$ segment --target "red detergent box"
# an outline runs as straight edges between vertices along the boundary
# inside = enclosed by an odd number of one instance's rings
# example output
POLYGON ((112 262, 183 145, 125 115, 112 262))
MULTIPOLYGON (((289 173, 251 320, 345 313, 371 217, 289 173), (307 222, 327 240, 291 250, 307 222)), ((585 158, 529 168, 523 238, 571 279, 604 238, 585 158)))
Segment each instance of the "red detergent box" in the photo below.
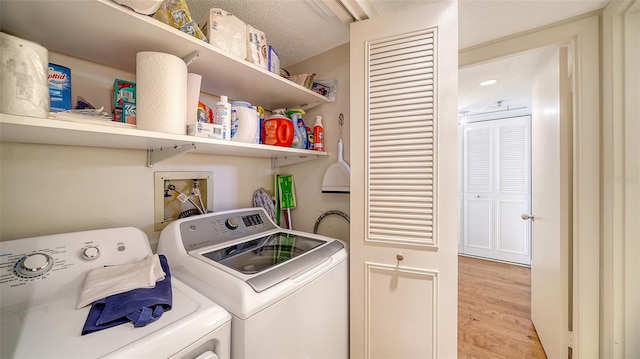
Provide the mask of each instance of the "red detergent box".
POLYGON ((50 112, 61 112, 71 109, 71 71, 69 68, 55 64, 48 64, 48 81, 50 97, 50 112))

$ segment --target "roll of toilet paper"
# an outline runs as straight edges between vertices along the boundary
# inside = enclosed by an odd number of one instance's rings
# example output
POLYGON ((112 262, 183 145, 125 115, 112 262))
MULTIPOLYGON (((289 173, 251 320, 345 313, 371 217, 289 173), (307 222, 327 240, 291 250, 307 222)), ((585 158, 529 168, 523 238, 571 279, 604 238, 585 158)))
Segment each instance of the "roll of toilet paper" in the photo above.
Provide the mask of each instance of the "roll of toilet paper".
POLYGON ((191 126, 195 126, 197 120, 197 116, 198 104, 200 95, 201 85, 202 76, 198 74, 192 73, 187 73, 187 110, 186 115, 187 127, 191 126))
POLYGON ((181 58, 170 54, 155 52, 138 52, 136 60, 136 93, 137 129, 179 134, 186 134, 187 94, 187 66, 181 58))
POLYGON ((34 117, 47 118, 49 114, 50 99, 48 81, 48 50, 40 45, 5 33, 0 32, 0 77, 1 81, 0 94, 0 112, 9 114, 30 116, 34 117))

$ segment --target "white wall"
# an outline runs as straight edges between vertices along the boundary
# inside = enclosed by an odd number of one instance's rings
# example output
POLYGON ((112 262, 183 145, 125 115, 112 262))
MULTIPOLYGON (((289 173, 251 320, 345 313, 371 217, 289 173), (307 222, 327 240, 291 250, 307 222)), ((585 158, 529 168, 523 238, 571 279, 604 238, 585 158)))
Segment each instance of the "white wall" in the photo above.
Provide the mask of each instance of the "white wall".
MULTIPOLYGON (((153 198, 154 171, 213 171, 214 211, 252 206, 253 192, 261 187, 269 189, 273 188, 273 173, 294 174, 296 188, 297 208, 292 210, 293 225, 295 229, 312 232, 317 218, 326 210, 337 210, 349 214, 349 194, 321 194, 321 185, 325 170, 337 159, 336 149, 339 132, 338 115, 342 112, 346 116, 342 134, 345 150, 345 160, 349 162, 349 48, 347 44, 289 68, 290 73, 317 72, 317 79, 337 79, 339 86, 336 101, 310 110, 304 117, 307 126, 313 127, 315 115, 322 115, 324 119, 326 150, 332 154, 321 159, 273 170, 269 159, 217 156, 197 154, 183 154, 157 164, 152 168, 145 167, 147 151, 81 147, 4 143, 0 143, 0 241, 48 234, 122 226, 132 226, 142 229, 147 234, 154 250, 160 233, 153 230, 153 198)), ((136 75, 55 53, 50 53, 50 62, 72 68, 72 96, 74 103, 78 94, 97 107, 110 108, 110 90, 114 77, 134 81, 136 75)), ((349 241, 349 224, 340 216, 327 216, 320 225, 317 233, 349 241)), ((218 97, 202 93, 202 101, 213 106, 218 97)))
MULTIPOLYGON (((317 160, 279 169, 281 174, 293 174, 296 188, 297 207, 292 212, 292 222, 294 229, 309 232, 313 232, 315 222, 322 213, 328 210, 336 210, 349 214, 349 194, 321 194, 322 183, 326 169, 337 160, 337 141, 340 136, 340 128, 338 117, 340 113, 344 113, 344 124, 342 128, 342 136, 344 147, 344 159, 348 164, 350 151, 349 136, 350 119, 349 114, 349 44, 345 44, 328 51, 311 59, 287 68, 291 74, 309 73, 313 72, 317 73, 316 79, 336 79, 339 87, 335 102, 319 106, 309 110, 303 118, 308 127, 313 128, 316 115, 322 115, 325 134, 324 141, 325 150, 331 155, 317 160)), ((341 216, 331 215, 322 220, 317 233, 347 241, 349 240, 349 224, 341 216)))
MULTIPOLYGON (((213 171, 214 210, 223 210, 251 206, 254 191, 261 187, 271 188, 273 171, 269 159, 215 156, 196 154, 184 154, 159 163, 152 168, 146 167, 146 151, 11 143, 1 143, 0 148, 0 240, 7 240, 56 233, 121 226, 132 226, 142 229, 149 237, 154 249, 160 233, 153 230, 153 188, 155 171, 213 171)), ((80 95, 97 107, 101 106, 110 107, 110 88, 115 77, 134 80, 134 74, 127 73, 51 52, 50 61, 72 68, 72 99, 80 95)), ((202 94, 207 104, 215 103, 216 98, 202 94)))

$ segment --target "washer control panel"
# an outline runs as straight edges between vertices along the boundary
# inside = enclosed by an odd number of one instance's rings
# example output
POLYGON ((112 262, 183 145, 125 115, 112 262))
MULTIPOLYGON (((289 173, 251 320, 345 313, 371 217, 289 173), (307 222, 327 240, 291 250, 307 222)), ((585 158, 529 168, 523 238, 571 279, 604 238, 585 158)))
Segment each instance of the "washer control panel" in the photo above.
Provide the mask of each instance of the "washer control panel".
POLYGON ((84 280, 87 271, 97 267, 137 262, 152 254, 146 234, 136 228, 126 227, 29 238, 0 242, 0 305, 4 307, 24 301, 31 301, 49 295, 70 285, 75 291, 84 280))
POLYGON ((266 212, 261 208, 249 208, 251 209, 213 213, 185 219, 180 224, 180 236, 186 251, 191 251, 217 244, 223 243, 243 237, 262 234, 267 231, 279 228, 268 216, 266 212))

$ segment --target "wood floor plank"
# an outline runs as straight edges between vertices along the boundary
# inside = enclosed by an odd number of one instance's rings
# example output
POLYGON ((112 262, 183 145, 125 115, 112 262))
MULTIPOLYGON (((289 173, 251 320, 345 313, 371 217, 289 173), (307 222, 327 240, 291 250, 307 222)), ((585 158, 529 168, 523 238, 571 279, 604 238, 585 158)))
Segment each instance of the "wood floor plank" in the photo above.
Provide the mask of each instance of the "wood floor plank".
POLYGON ((530 318, 530 268, 464 256, 459 256, 458 331, 458 358, 469 359, 509 359, 513 358, 532 359, 547 359, 530 318))

